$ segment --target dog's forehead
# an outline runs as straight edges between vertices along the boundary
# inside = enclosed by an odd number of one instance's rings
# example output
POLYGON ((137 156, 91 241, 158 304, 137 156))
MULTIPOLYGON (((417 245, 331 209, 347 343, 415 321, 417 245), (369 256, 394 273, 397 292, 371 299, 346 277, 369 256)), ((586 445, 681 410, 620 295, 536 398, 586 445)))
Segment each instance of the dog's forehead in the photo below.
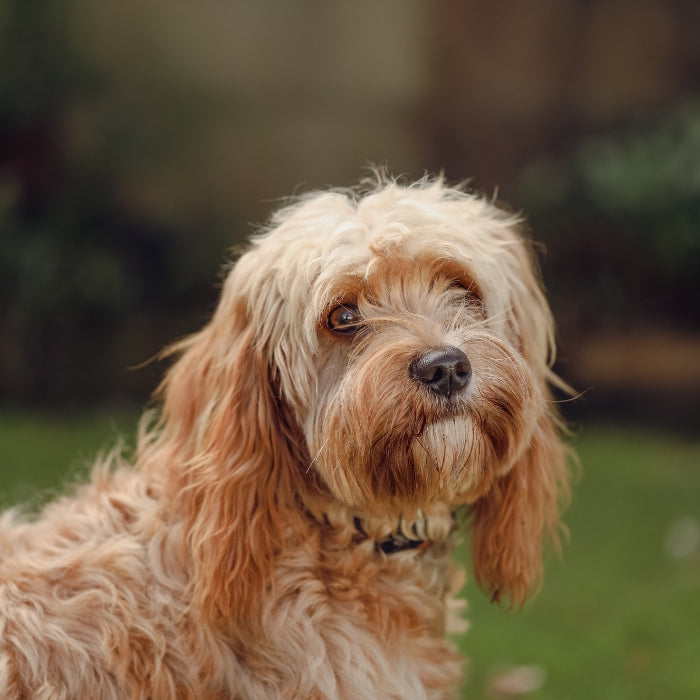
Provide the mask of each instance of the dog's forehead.
POLYGON ((476 279, 488 297, 489 288, 511 278, 512 256, 508 251, 517 239, 517 218, 508 215, 484 199, 436 186, 424 190, 389 186, 382 190, 358 199, 338 192, 323 193, 306 199, 278 212, 268 233, 258 240, 258 260, 251 262, 253 275, 273 276, 274 285, 288 301, 298 307, 307 308, 310 300, 318 310, 372 280, 392 280, 410 275, 425 280, 428 273, 438 275, 451 274, 459 278, 457 267, 467 279, 476 279))
POLYGON ((493 240, 474 222, 474 227, 456 227, 442 221, 415 221, 411 224, 386 217, 378 227, 357 226, 353 232, 346 229, 326 254, 316 259, 315 284, 321 287, 336 287, 349 286, 370 288, 394 283, 398 284, 407 279, 428 281, 447 277, 463 283, 487 275, 485 270, 496 262, 493 240))
POLYGON ((314 276, 314 287, 338 287, 371 288, 410 278, 416 279, 429 279, 448 276, 460 279, 474 276, 472 268, 473 259, 451 241, 417 235, 411 231, 399 231, 398 226, 389 230, 385 230, 374 236, 370 235, 352 240, 345 239, 326 256, 317 260, 318 267, 314 276))

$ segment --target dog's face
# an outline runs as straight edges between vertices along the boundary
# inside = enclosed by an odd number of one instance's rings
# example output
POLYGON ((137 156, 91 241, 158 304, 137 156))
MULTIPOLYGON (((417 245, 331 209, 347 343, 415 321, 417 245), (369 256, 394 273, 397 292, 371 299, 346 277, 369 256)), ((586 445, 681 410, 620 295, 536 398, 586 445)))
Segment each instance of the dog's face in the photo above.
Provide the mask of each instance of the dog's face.
POLYGON ((315 364, 319 378, 316 401, 303 410, 303 428, 317 468, 336 496, 351 506, 385 510, 389 507, 405 513, 437 501, 455 504, 472 501, 482 494, 489 475, 501 474, 511 466, 531 435, 536 392, 533 377, 513 338, 504 332, 507 324, 492 322, 479 286, 465 258, 442 259, 430 252, 430 234, 420 244, 420 251, 405 250, 419 241, 395 240, 382 247, 381 236, 366 250, 366 262, 358 269, 341 273, 320 319, 321 344, 315 364))
POLYGON ((547 372, 549 314, 531 268, 530 257, 515 230, 515 221, 482 200, 438 188, 410 189, 391 186, 356 202, 338 193, 323 194, 279 213, 271 228, 238 263, 229 279, 232 298, 243 293, 248 302, 247 314, 257 329, 272 371, 306 441, 310 468, 316 470, 336 498, 357 510, 408 513, 436 502, 456 505, 474 501, 488 490, 493 479, 506 473, 529 444, 536 422, 545 409, 543 386, 547 372))
POLYGON ((408 187, 386 184, 367 194, 316 193, 275 215, 267 232, 258 236, 228 274, 216 312, 209 325, 174 348, 183 353, 163 381, 162 431, 153 445, 146 443, 141 460, 173 465, 167 479, 200 582, 197 597, 211 616, 245 609, 263 585, 294 526, 302 538, 308 525, 304 514, 312 502, 327 507, 329 498, 343 505, 352 516, 397 519, 469 504, 475 577, 494 599, 524 600, 540 576, 542 538, 557 531, 560 497, 568 494, 566 462, 548 384, 557 380, 550 368, 553 352, 553 323, 528 250, 517 230, 517 221, 481 199, 450 189, 439 180, 408 187))

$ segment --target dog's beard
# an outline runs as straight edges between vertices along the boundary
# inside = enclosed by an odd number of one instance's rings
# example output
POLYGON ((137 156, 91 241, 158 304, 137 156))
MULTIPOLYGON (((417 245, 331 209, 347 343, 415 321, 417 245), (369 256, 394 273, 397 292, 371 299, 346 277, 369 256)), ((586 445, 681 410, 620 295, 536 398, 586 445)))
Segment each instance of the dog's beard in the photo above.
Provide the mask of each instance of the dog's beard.
POLYGON ((465 345, 474 372, 469 387, 451 400, 435 394, 411 378, 408 369, 416 348, 408 345, 369 348, 350 364, 336 387, 329 388, 327 401, 322 402, 309 424, 307 436, 313 456, 313 464, 335 497, 349 506, 366 511, 389 509, 404 513, 440 502, 455 506, 475 500, 487 489, 492 478, 506 472, 527 444, 533 427, 533 382, 524 360, 513 348, 488 335, 479 335, 465 345))

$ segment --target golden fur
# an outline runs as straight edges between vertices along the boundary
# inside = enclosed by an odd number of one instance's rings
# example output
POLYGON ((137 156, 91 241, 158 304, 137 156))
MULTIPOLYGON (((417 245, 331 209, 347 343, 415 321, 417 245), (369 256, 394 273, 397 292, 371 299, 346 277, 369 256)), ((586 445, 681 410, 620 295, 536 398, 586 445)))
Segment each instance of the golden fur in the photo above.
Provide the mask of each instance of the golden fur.
POLYGON ((396 699, 447 698, 457 695, 462 663, 444 633, 457 626, 456 593, 463 579, 451 559, 455 512, 467 511, 476 581, 496 600, 519 604, 535 589, 541 573, 543 538, 557 533, 561 497, 567 492, 565 459, 549 385, 561 384, 553 373, 553 322, 517 220, 480 198, 427 179, 407 187, 384 181, 370 190, 314 193, 279 211, 228 273, 214 317, 201 331, 170 349, 177 357, 157 393, 162 405, 157 422, 143 421, 133 467, 114 457, 95 467, 91 483, 49 505, 37 519, 8 512, 0 520, 0 696, 6 700, 84 698, 396 699), (469 360, 459 365, 461 386, 436 389, 417 376, 416 362, 438 349, 440 372, 445 371, 444 347, 469 360), (385 552, 380 543, 395 535, 416 539, 411 548, 385 552))

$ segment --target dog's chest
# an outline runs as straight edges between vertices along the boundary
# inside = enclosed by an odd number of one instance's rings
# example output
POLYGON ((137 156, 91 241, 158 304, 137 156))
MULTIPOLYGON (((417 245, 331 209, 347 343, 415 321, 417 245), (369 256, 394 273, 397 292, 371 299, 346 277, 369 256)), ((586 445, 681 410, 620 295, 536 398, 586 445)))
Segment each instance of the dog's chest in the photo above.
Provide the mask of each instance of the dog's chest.
POLYGON ((279 676, 280 687, 292 687, 298 697, 377 698, 377 687, 386 688, 383 698, 449 697, 460 676, 461 662, 445 637, 452 600, 461 580, 451 561, 451 548, 444 542, 388 554, 378 551, 371 540, 343 548, 306 546, 294 556, 286 556, 277 571, 273 609, 268 611, 264 656, 276 658, 278 667, 269 671, 279 676), (435 688, 434 694, 424 694, 426 688, 435 688), (284 668, 279 667, 280 658, 286 658, 284 668))

